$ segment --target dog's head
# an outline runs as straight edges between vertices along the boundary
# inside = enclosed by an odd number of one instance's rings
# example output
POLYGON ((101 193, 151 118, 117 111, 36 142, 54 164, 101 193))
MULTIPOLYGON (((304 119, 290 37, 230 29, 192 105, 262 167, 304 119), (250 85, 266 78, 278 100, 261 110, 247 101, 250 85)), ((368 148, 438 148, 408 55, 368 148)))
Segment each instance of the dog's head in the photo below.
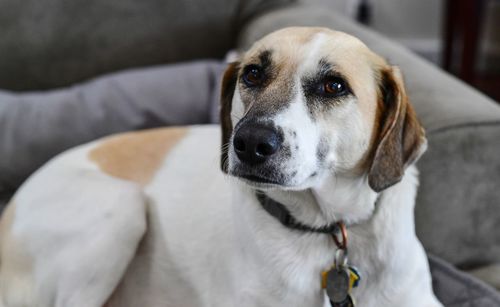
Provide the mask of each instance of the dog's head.
POLYGON ((359 40, 344 33, 321 28, 286 28, 273 33, 258 41, 238 62, 231 64, 225 73, 222 88, 221 120, 222 124, 222 167, 225 172, 237 177, 258 188, 276 188, 300 190, 312 187, 320 181, 334 174, 366 175, 371 188, 378 192, 398 182, 402 177, 405 167, 417 159, 424 150, 426 142, 424 133, 407 98, 400 72, 370 50, 359 40))

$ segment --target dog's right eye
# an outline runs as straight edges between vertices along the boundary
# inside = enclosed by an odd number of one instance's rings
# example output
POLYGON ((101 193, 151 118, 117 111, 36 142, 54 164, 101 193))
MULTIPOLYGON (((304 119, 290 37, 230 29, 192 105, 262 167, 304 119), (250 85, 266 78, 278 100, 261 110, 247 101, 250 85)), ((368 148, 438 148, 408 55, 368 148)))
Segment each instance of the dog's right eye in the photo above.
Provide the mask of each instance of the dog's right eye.
POLYGON ((253 87, 257 86, 261 84, 263 79, 263 75, 260 69, 257 65, 250 65, 246 67, 242 76, 242 78, 245 84, 249 87, 253 87))
POLYGON ((347 88, 344 81, 342 79, 335 77, 336 78, 332 78, 326 79, 321 85, 320 83, 318 91, 321 96, 335 97, 340 96, 346 93, 347 92, 347 88))

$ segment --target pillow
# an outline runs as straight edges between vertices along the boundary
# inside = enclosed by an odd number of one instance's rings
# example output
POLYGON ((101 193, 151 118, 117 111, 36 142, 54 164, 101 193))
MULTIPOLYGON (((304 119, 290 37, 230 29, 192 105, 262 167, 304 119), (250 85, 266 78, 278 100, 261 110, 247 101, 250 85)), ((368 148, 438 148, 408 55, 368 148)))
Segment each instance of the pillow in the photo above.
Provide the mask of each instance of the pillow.
POLYGON ((458 270, 448 263, 434 256, 429 256, 429 260, 433 283, 433 287, 436 295, 441 302, 447 307, 468 307, 472 306, 491 307, 495 307, 500 306, 500 294, 493 288, 478 280, 473 277, 458 270))
POLYGON ((59 90, 18 94, 10 92, 0 91, 0 158, 0 198, 14 191, 30 174, 53 156, 69 148, 113 133, 161 126, 212 123, 217 122, 219 79, 226 65, 222 62, 210 61, 197 62, 134 70, 108 75, 86 83, 59 90))

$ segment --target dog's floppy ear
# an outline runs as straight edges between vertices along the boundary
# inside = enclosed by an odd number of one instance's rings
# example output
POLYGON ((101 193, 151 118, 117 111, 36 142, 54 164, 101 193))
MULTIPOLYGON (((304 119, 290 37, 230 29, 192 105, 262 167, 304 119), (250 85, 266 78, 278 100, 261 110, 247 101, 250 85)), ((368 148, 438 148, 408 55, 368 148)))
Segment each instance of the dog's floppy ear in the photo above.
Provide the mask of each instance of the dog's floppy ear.
POLYGON ((224 74, 222 82, 221 95, 220 117, 222 133, 221 154, 221 168, 223 172, 227 173, 228 145, 231 134, 233 129, 232 124, 231 117, 232 101, 235 88, 237 81, 237 75, 239 63, 238 62, 234 62, 229 64, 224 74))
POLYGON ((381 102, 379 104, 380 110, 378 135, 375 144, 376 148, 373 156, 373 160, 368 173, 368 181, 370 186, 374 191, 379 192, 395 184, 400 181, 404 173, 406 167, 417 160, 426 149, 427 143, 425 136, 425 131, 416 118, 416 114, 407 97, 401 73, 397 67, 391 67, 390 69, 386 69, 381 72, 381 81, 379 94, 381 102))

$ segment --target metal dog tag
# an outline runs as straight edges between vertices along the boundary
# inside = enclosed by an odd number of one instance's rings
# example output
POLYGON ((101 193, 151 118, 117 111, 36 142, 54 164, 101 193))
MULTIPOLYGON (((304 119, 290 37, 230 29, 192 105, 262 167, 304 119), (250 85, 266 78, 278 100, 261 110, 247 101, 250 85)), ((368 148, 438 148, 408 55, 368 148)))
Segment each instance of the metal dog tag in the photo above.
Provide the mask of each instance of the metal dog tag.
POLYGON ((327 273, 326 292, 332 303, 342 303, 348 298, 350 290, 350 277, 351 273, 347 267, 341 266, 343 267, 338 267, 331 270, 327 273))
POLYGON ((355 307, 354 301, 350 295, 348 295, 346 299, 342 302, 338 303, 331 301, 330 302, 332 306, 333 307, 355 307))

